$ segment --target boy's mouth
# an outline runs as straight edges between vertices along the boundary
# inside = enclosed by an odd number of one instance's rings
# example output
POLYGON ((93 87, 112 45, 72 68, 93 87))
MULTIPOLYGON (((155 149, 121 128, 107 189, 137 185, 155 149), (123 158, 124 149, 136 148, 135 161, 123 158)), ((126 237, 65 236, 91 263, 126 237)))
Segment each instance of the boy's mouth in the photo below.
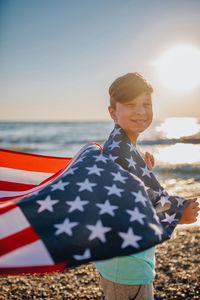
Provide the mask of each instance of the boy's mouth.
POLYGON ((147 121, 143 119, 137 119, 135 120, 130 120, 136 124, 141 125, 142 125, 147 121))

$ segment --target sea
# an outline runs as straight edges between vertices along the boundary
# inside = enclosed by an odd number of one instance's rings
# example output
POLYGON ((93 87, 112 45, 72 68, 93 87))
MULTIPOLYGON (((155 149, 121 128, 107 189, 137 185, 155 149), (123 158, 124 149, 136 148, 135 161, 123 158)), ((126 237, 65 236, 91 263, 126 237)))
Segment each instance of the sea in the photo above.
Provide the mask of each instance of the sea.
MULTIPOLYGON (((183 118, 167 118, 161 121, 157 120, 153 121, 152 125, 140 136, 138 143, 140 150, 145 153, 147 151, 154 155, 155 161, 154 173, 163 186, 168 192, 179 196, 190 197, 196 196, 200 198, 200 119, 187 117, 183 118)), ((90 142, 98 142, 102 147, 114 127, 113 122, 108 121, 60 122, 20 122, 0 121, 0 148, 16 151, 44 155, 62 157, 72 157, 86 144, 90 142)))

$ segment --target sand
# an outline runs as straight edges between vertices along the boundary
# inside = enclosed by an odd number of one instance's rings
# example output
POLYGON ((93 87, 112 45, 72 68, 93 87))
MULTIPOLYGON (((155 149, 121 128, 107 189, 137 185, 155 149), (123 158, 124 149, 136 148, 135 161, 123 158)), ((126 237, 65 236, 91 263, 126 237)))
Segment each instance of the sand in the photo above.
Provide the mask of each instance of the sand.
MULTIPOLYGON (((156 275, 154 283, 154 287, 155 299, 200 299, 200 292, 199 288, 200 280, 200 254, 199 241, 200 227, 196 226, 188 227, 178 226, 171 239, 157 246, 156 255, 156 275)), ((0 277, 0 299, 88 299, 104 299, 103 293, 98 284, 99 278, 98 273, 92 263, 78 267, 67 269, 65 272, 41 275, 17 276, 0 277)))

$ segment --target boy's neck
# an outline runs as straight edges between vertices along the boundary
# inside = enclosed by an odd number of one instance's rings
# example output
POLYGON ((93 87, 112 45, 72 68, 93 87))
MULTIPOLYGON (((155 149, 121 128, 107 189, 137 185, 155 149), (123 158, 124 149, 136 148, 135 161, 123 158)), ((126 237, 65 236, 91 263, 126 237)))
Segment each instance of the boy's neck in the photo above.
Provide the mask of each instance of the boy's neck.
POLYGON ((114 124, 120 127, 121 127, 128 137, 133 145, 136 147, 137 143, 137 140, 139 136, 139 134, 136 134, 134 135, 129 132, 128 132, 122 128, 119 124, 116 123, 114 124))
POLYGON ((132 144, 136 147, 137 143, 137 140, 139 135, 134 136, 126 132, 126 133, 132 144))

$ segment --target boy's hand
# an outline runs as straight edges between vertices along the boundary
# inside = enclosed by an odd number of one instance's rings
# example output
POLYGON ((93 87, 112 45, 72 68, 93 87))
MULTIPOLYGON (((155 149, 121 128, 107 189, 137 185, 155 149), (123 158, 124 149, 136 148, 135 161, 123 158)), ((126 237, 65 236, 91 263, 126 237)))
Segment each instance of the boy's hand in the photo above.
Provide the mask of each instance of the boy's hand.
POLYGON ((188 206, 186 208, 184 212, 180 221, 179 220, 179 224, 191 224, 197 221, 198 213, 200 211, 199 204, 197 201, 197 198, 191 198, 193 199, 188 199, 189 203, 190 202, 188 206))
POLYGON ((155 164, 154 156, 152 155, 148 152, 146 152, 144 156, 144 159, 146 163, 150 170, 152 170, 155 164))

